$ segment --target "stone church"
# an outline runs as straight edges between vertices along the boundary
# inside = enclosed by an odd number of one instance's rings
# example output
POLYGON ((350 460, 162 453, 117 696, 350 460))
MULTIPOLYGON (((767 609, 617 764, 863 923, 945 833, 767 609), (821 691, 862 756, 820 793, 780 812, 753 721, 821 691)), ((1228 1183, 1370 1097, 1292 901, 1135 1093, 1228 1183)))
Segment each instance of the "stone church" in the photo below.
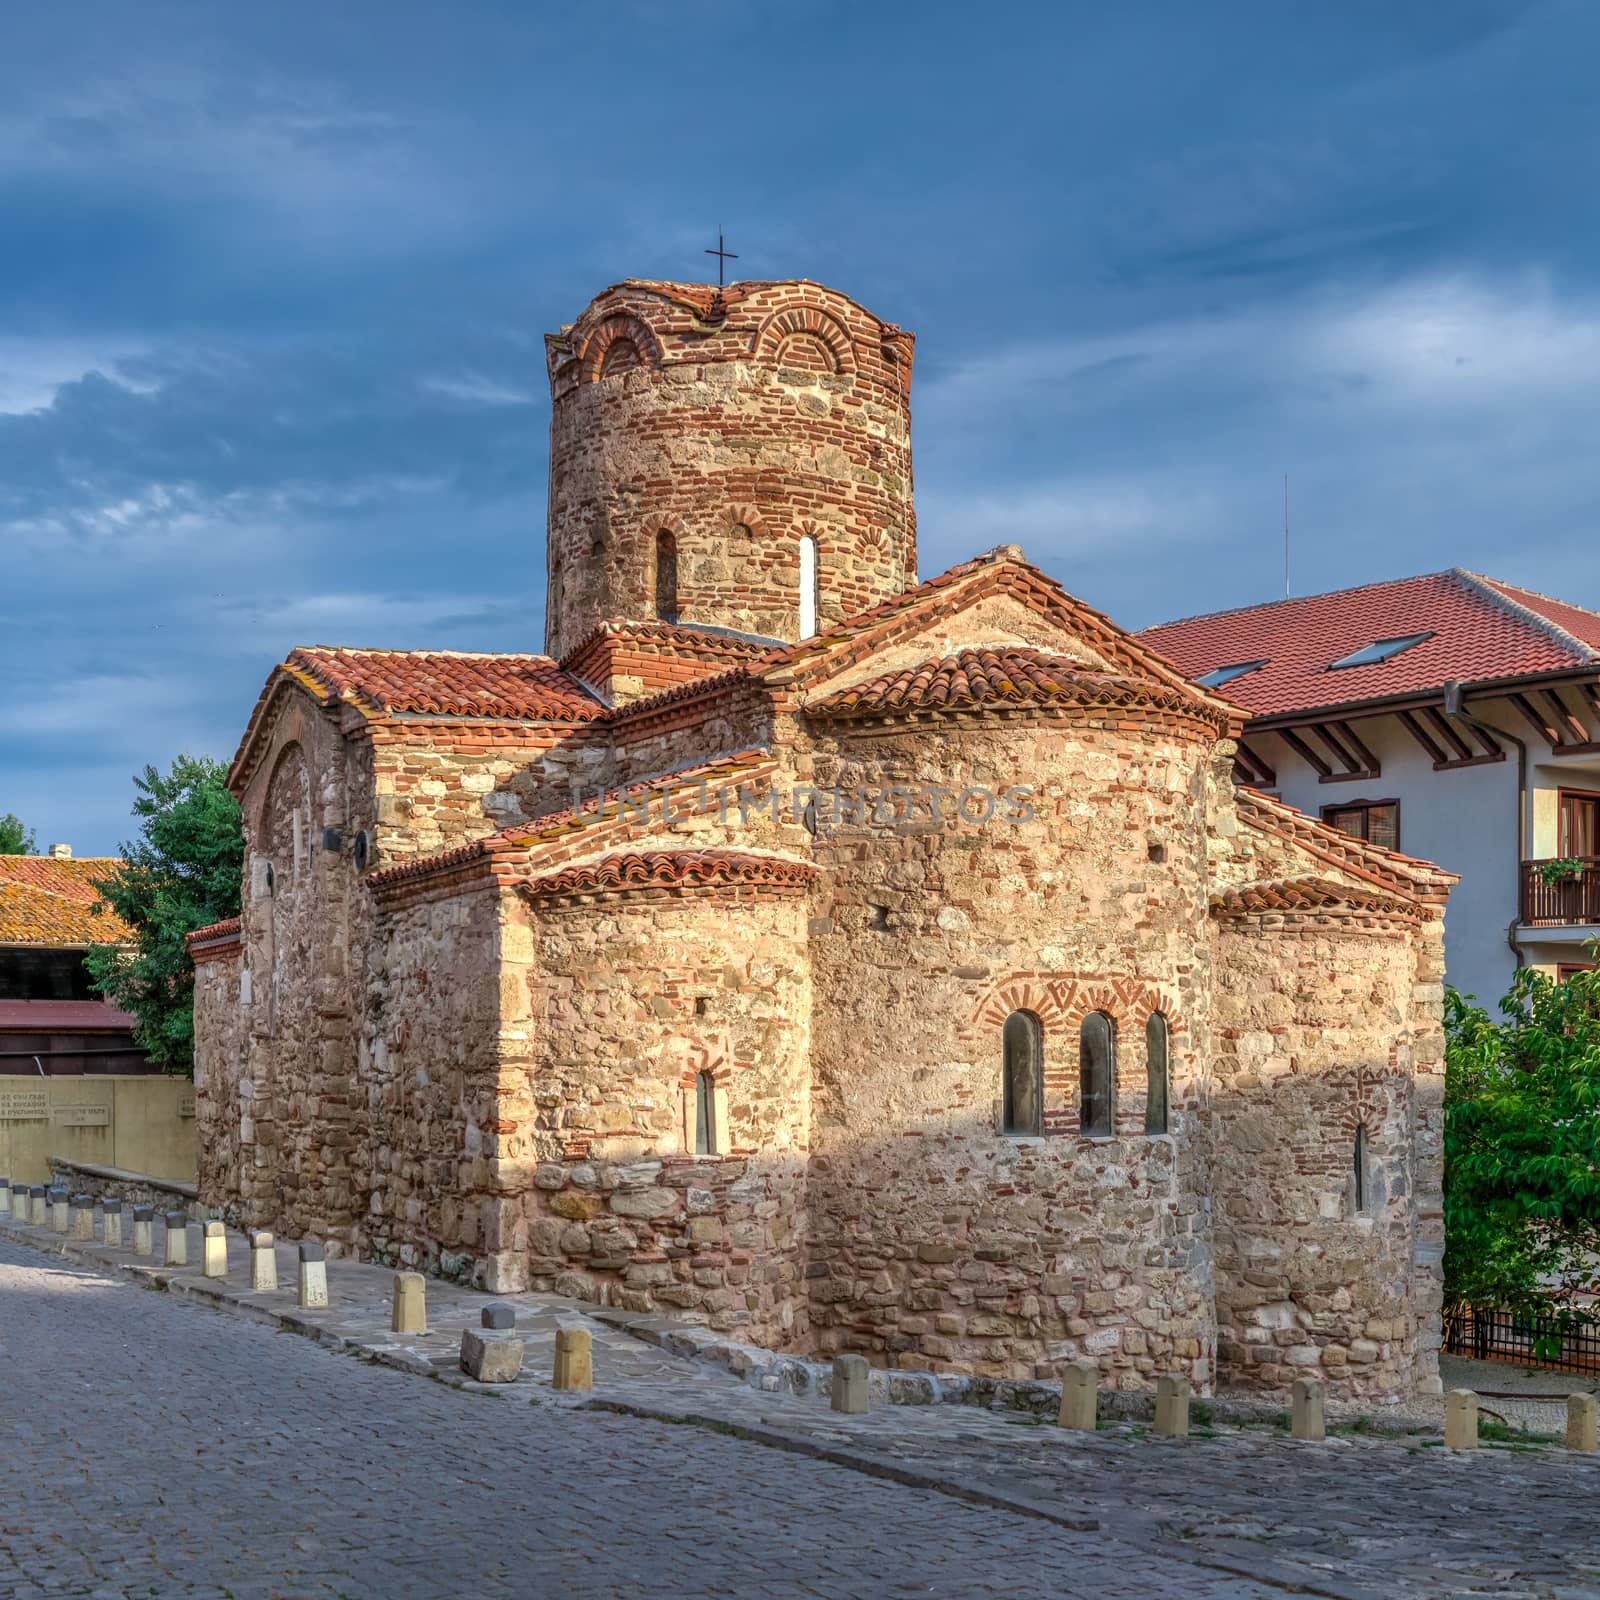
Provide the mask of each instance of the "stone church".
POLYGON ((249 864, 242 918, 194 934, 202 1198, 239 1221, 507 1292, 528 1288, 697 1319, 736 1338, 796 1352, 862 1351, 880 1365, 1032 1378, 1088 1356, 1121 1388, 1181 1369, 1197 1384, 1278 1389, 1307 1374, 1348 1396, 1398 1397, 1436 1375, 1440 1264, 1441 926, 1451 875, 1332 830, 1234 781, 1241 709, 1184 676, 1005 546, 919 582, 909 440, 914 337, 836 291, 805 281, 710 286, 627 280, 546 341, 552 409, 544 654, 297 647, 268 677, 230 773, 244 813, 249 864))

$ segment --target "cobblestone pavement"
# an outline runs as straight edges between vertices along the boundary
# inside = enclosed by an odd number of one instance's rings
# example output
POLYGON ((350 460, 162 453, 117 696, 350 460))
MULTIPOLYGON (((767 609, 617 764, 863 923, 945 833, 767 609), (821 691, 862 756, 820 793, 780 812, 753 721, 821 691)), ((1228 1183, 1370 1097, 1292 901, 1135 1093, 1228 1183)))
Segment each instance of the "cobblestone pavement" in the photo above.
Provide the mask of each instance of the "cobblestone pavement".
POLYGON ((692 1428, 451 1390, 380 1366, 335 1357, 304 1340, 6 1242, 0 1244, 0 1399, 6 1446, 0 1476, 0 1594, 12 1600, 65 1596, 258 1600, 589 1597, 784 1597, 1097 1597, 1102 1600, 1281 1596, 1281 1589, 1072 1529, 692 1428))
MULTIPOLYGON (((1563 1600, 1600 1596, 1600 1458, 1516 1445, 1456 1456, 1437 1448, 1437 1418, 1418 1417, 1426 1433, 1392 1439, 1366 1436, 1354 1412, 1325 1444, 1296 1444, 1271 1427, 1200 1426, 1188 1441, 1153 1440, 1139 1424, 1113 1423, 1094 1436, 1065 1433, 1028 1416, 967 1406, 878 1406, 860 1419, 835 1415, 821 1397, 762 1392, 711 1363, 685 1359, 550 1295, 511 1296, 528 1337, 528 1368, 517 1386, 480 1398, 332 1359, 301 1342, 182 1303, 196 1299, 276 1322, 367 1358, 464 1385, 456 1363, 460 1334, 489 1296, 430 1281, 427 1336, 388 1332, 389 1270, 342 1261, 328 1264, 334 1304, 320 1313, 293 1310, 293 1250, 280 1246, 280 1294, 251 1295, 243 1241, 231 1238, 229 1280, 204 1281, 195 1269, 156 1269, 94 1243, 64 1240, 11 1222, 0 1233, 136 1275, 175 1294, 143 1296, 71 1270, 50 1280, 77 1349, 71 1285, 120 1332, 130 1295, 141 1316, 188 1315, 158 1340, 180 1369, 159 1382, 168 1388, 191 1363, 202 1391, 228 1339, 256 1338, 283 1363, 286 1392, 321 1387, 342 1416, 351 1390, 381 1378, 393 1417, 440 1429, 424 1438, 398 1434, 393 1447, 440 1466, 440 1485, 420 1490, 427 1505, 456 1480, 473 1485, 460 1535, 389 1506, 407 1533, 471 1553, 459 1591, 434 1576, 409 1589, 318 1587, 308 1578, 233 1593, 283 1596, 462 1593, 500 1594, 717 1594, 716 1574, 746 1574, 725 1592, 742 1594, 1211 1596, 1303 1592, 1339 1597, 1485 1595, 1563 1600), (530 1507, 529 1550, 550 1551, 538 1508, 546 1505, 572 1550, 594 1547, 598 1568, 496 1590, 495 1537, 476 1518, 478 1497, 490 1522, 530 1507), (571 1410, 587 1397, 556 1395, 548 1385, 555 1328, 579 1320, 594 1332, 597 1403, 633 1413, 630 1421, 571 1410), (770 1526, 785 1558, 732 1556, 750 1517, 770 1526), (630 1590, 603 1561, 637 1559, 640 1549, 672 1556, 668 1566, 639 1568, 630 1590), (480 1419, 514 1417, 503 1463, 480 1419), (461 1455, 450 1418, 482 1447, 461 1455), (606 1481, 589 1487, 599 1459, 606 1481), (792 1560, 803 1549, 821 1566, 792 1560)), ((0 1268, 0 1341, 15 1361, 19 1338, 4 1269, 0 1268)), ((1518 1368, 1461 1366, 1449 1376, 1514 1389, 1518 1368)), ((328 1503, 328 1488, 303 1470, 296 1480, 315 1502, 328 1503)), ((246 1385, 229 1404, 280 1410, 246 1385)), ((341 1444, 325 1470, 335 1483, 350 1471, 341 1444)), ((367 1494, 372 1457, 362 1455, 352 1476, 367 1494)), ((0 1244, 0 1263, 42 1259, 0 1244)), ((50 1593, 151 1593, 93 1586, 50 1593)), ((254 1439, 259 1425, 239 1415, 243 1438, 254 1439)), ((253 1481, 270 1507, 281 1490, 253 1481)), ((290 1436, 265 1435, 294 1457, 290 1436)))

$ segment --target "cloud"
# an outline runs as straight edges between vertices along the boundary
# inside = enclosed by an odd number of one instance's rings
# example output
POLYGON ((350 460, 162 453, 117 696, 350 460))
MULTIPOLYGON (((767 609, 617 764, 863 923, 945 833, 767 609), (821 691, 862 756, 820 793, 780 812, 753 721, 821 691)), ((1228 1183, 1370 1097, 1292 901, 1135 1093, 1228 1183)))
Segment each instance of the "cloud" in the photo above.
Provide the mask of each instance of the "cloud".
POLYGON ((466 373, 458 376, 431 376, 421 379, 421 387, 427 391, 470 404, 489 405, 530 405, 538 398, 530 391, 499 382, 477 373, 466 373))

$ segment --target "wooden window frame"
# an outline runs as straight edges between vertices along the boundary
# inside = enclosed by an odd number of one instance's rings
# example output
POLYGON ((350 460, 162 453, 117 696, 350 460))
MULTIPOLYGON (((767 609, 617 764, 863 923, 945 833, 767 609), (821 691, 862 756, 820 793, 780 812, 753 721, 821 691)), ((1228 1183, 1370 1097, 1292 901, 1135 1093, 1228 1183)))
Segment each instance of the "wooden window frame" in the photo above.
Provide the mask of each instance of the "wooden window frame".
POLYGON ((1079 1066, 1078 1129, 1080 1137, 1103 1141, 1117 1138, 1118 1084, 1117 1058, 1118 1030, 1116 1020, 1109 1012, 1097 1010, 1087 1014, 1079 1025, 1079 1066), (1105 1064, 1104 1111, 1102 1122, 1097 1126, 1090 1125, 1085 1116, 1091 1088, 1090 1077, 1092 1062, 1087 1059, 1087 1029, 1094 1019, 1103 1020, 1107 1031, 1107 1059, 1105 1064))
POLYGON ((1569 799, 1575 800, 1592 801, 1600 810, 1600 792, 1576 788, 1558 787, 1557 792, 1558 801, 1557 820, 1558 831, 1557 846, 1557 855, 1565 857, 1568 853, 1566 841, 1562 837, 1566 827, 1566 804, 1569 799))
MULTIPOLYGON (((1337 827, 1330 819, 1331 813, 1359 810, 1366 812, 1387 807, 1393 807, 1395 818, 1395 840, 1392 848, 1398 851, 1403 848, 1402 815, 1401 801, 1398 797, 1382 799, 1371 799, 1361 798, 1323 805, 1320 810, 1319 818, 1326 826, 1337 827)), ((1362 838, 1363 842, 1371 842, 1370 837, 1349 835, 1362 838)))

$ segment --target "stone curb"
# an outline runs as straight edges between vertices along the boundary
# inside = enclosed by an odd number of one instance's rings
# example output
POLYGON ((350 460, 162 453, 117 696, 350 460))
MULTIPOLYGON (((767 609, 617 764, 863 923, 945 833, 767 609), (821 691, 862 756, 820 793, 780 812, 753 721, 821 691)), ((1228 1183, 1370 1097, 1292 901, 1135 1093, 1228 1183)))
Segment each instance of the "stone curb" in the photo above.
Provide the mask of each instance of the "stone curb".
POLYGON ((1131 1511, 1120 1512, 1114 1528, 1098 1517, 1069 1515, 1051 1503, 1019 1492, 1003 1492, 960 1476, 934 1474, 870 1452, 843 1447, 762 1423, 742 1423, 700 1412, 675 1410, 606 1398, 593 1398, 580 1407, 675 1425, 695 1426, 766 1447, 819 1460, 910 1487, 930 1490, 972 1504, 1028 1516, 1079 1532, 1095 1532, 1153 1557, 1226 1573, 1298 1594, 1317 1596, 1327 1600, 1386 1600, 1386 1592, 1307 1572, 1228 1541, 1218 1541, 1206 1548, 1175 1543, 1171 1534, 1155 1520, 1131 1511))

